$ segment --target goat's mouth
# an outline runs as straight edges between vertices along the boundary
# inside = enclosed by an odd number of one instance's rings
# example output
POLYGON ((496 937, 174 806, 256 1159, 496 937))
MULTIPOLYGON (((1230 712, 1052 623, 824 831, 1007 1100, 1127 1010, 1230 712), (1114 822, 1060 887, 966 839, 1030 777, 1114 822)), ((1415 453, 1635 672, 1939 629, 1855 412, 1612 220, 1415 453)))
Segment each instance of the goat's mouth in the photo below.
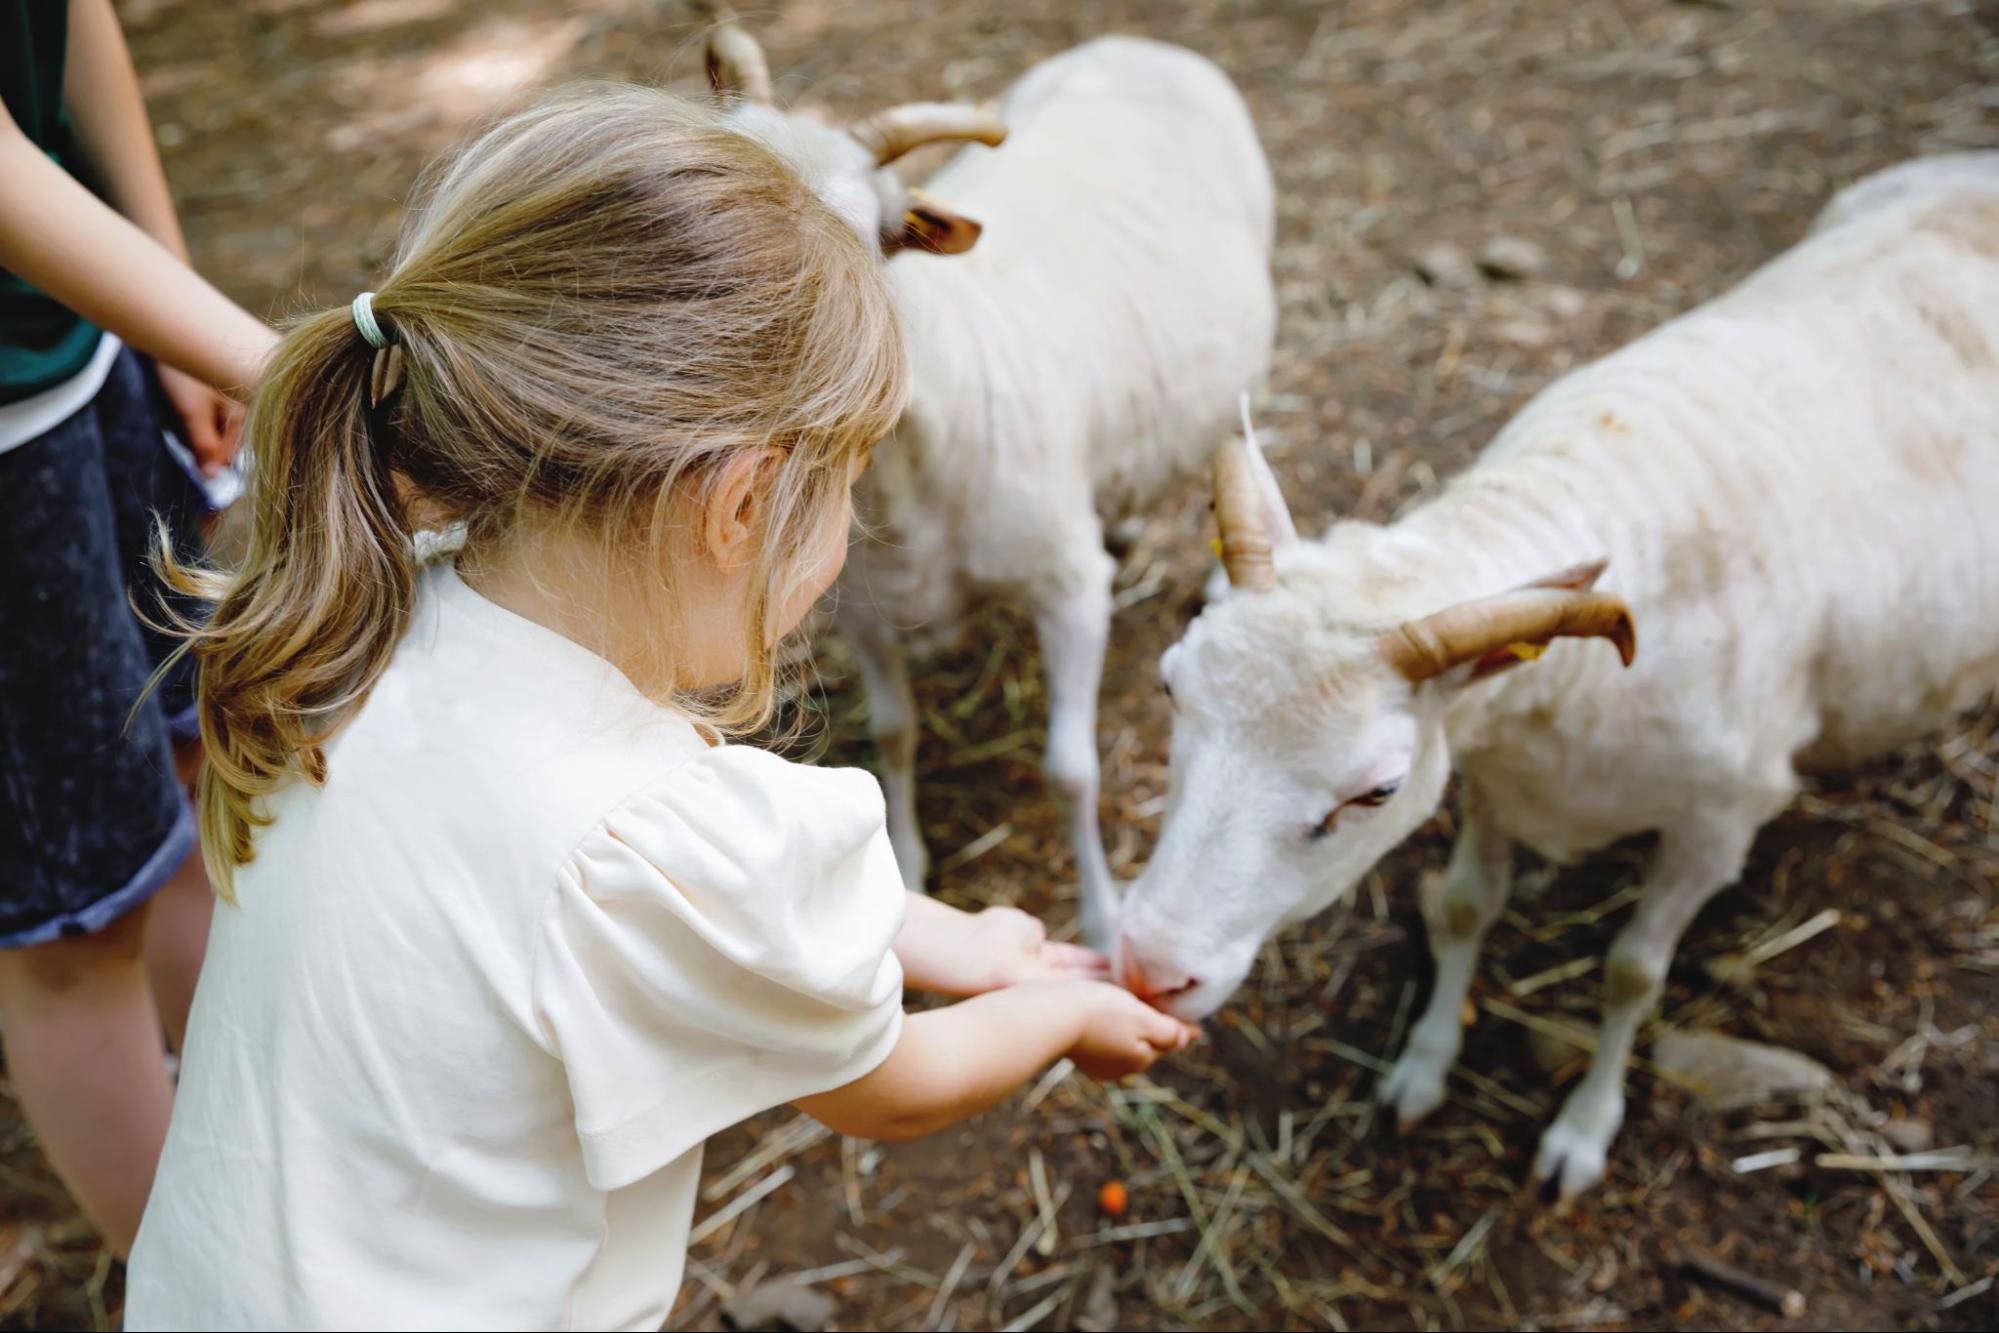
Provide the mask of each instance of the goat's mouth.
POLYGON ((1222 1007, 1239 983, 1221 983, 1204 980, 1189 983, 1167 994, 1146 997, 1156 1008, 1186 1022, 1199 1022, 1209 1017, 1222 1007))

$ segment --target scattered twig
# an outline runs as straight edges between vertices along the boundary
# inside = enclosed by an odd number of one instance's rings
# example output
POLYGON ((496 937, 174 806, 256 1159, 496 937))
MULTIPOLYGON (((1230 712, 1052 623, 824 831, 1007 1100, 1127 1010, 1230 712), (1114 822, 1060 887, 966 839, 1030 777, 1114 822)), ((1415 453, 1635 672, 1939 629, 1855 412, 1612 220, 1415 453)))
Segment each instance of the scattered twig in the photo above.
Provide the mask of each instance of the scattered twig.
POLYGON ((795 1175, 795 1167, 787 1163, 772 1172, 694 1228, 688 1238, 688 1246, 696 1246, 767 1196, 791 1181, 795 1175))
POLYGON ((1788 1319, 1801 1318, 1805 1310, 1805 1298, 1799 1290, 1761 1278, 1690 1247, 1684 1251, 1683 1264, 1687 1271, 1717 1286, 1753 1300, 1788 1319))

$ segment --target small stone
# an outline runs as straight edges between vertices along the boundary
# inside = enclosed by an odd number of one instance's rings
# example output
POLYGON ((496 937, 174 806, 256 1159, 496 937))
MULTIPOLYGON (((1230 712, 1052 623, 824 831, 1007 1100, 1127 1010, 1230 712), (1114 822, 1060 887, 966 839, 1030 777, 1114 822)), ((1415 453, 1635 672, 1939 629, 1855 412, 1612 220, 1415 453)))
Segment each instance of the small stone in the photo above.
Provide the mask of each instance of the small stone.
POLYGON ((1494 335, 1502 341, 1514 346, 1530 349, 1546 347, 1552 340, 1552 332, 1545 322, 1532 318, 1516 318, 1502 321, 1494 327, 1494 335))
POLYGON ((721 1306, 724 1319, 730 1328, 738 1330, 793 1330, 797 1333, 816 1333, 831 1324, 837 1311, 837 1305, 833 1298, 815 1288, 782 1278, 778 1278, 739 1289, 721 1306))
POLYGON ((1917 1153, 1929 1150, 1934 1144, 1934 1128, 1928 1120, 1913 1117, 1892 1119, 1879 1128, 1880 1136, 1899 1152, 1906 1154, 1917 1153))
POLYGON ((1541 294, 1541 303, 1550 315, 1558 320, 1567 321, 1577 318, 1587 310, 1588 297, 1576 288, 1556 285, 1545 288, 1541 294))
POLYGON ((1502 280, 1522 280, 1539 276, 1546 271, 1548 264, 1546 252, 1534 242, 1519 237, 1499 236, 1488 242, 1478 256, 1477 267, 1489 277, 1502 280))
POLYGON ((1454 288, 1471 284, 1476 276, 1474 268, 1466 253, 1460 248, 1447 242, 1440 242, 1426 247, 1413 256, 1412 263, 1416 272, 1427 283, 1438 288, 1454 288))
POLYGON ((1825 1092, 1833 1082, 1831 1070, 1817 1061, 1792 1050, 1730 1037, 1716 1032, 1667 1029, 1653 1043, 1652 1060, 1692 1093, 1695 1099, 1711 1109, 1725 1110, 1785 1096, 1813 1096, 1825 1092))

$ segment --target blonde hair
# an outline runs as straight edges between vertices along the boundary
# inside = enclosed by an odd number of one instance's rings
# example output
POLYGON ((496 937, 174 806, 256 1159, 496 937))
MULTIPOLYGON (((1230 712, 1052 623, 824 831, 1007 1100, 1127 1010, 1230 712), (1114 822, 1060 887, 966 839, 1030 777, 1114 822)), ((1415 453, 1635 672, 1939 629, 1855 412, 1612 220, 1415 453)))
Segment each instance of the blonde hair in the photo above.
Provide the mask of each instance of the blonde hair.
POLYGON ((416 579, 412 511, 464 523, 469 555, 549 532, 593 537, 616 592, 642 595, 658 670, 641 686, 719 727, 740 730, 768 719, 776 691, 772 617, 807 576, 802 553, 840 511, 855 455, 888 432, 906 400, 906 363, 879 257, 768 150, 721 125, 710 111, 650 89, 599 86, 568 91, 485 129, 431 170, 393 268, 373 296, 374 313, 403 358, 401 385, 376 408, 368 403, 375 356, 344 306, 303 318, 283 339, 250 405, 248 523, 241 563, 227 572, 161 564, 174 584, 214 602, 212 618, 184 629, 200 670, 198 708, 207 759, 197 797, 203 851, 220 893, 230 899, 234 868, 251 860, 262 797, 297 778, 325 780, 324 745, 356 711, 386 666, 410 619, 416 579), (742 450, 782 450, 768 489, 742 682, 722 697, 689 697, 674 680, 670 513, 742 450))

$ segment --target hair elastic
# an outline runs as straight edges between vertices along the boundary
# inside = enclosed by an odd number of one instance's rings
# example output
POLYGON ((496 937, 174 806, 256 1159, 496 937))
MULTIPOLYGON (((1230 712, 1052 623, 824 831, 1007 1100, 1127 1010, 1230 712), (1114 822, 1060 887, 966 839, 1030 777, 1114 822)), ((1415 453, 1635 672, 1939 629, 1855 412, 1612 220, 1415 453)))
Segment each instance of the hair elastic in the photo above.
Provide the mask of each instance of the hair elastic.
POLYGON ((350 312, 354 323, 363 338, 370 346, 378 351, 388 346, 388 340, 377 322, 372 309, 373 291, 363 291, 355 298, 350 307, 350 312))

